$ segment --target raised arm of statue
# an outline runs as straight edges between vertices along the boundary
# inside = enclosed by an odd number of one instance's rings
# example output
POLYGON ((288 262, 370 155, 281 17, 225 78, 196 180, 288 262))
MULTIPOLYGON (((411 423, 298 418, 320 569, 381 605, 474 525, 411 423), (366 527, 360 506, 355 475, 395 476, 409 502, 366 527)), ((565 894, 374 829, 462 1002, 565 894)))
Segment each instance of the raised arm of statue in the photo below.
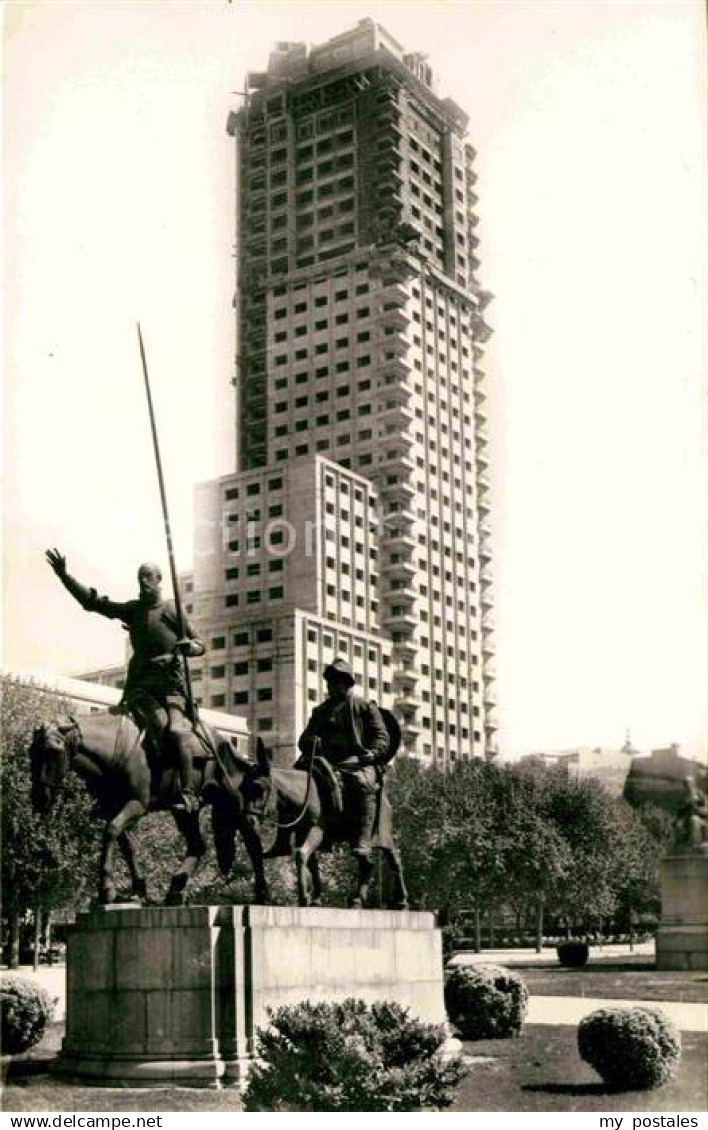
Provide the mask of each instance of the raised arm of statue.
POLYGON ((108 597, 99 597, 97 590, 85 586, 70 575, 67 570, 66 557, 55 548, 46 551, 46 560, 66 589, 86 611, 95 612, 108 618, 121 620, 126 622, 130 614, 130 604, 111 601, 108 597))

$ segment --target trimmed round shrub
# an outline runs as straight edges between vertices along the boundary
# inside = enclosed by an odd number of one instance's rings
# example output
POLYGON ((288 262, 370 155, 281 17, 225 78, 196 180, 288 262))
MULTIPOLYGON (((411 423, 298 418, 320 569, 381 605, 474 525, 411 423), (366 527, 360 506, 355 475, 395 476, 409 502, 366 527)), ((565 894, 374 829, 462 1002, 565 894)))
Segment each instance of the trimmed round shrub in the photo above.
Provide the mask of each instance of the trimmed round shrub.
POLYGON ((2 1054, 9 1055, 19 1054, 26 1051, 38 1043, 44 1034, 53 1012, 52 1001, 44 989, 29 979, 13 974, 4 975, 0 984, 1 1046, 2 1054))
POLYGON ((258 1058, 251 1069, 243 1098, 245 1111, 392 1112, 415 1112, 445 1109, 454 1101, 455 1088, 468 1071, 459 1055, 447 1059, 440 1053, 447 1036, 444 1026, 429 1024, 410 1016, 408 1010, 393 1002, 378 1002, 369 1006, 362 1000, 350 998, 342 1002, 314 1004, 308 1001, 269 1012, 271 1027, 258 1030, 258 1058))
POLYGON ((520 1035, 524 1025, 528 1001, 528 992, 521 976, 499 966, 481 965, 454 967, 447 972, 445 987, 445 1003, 450 1021, 465 1040, 514 1037, 520 1035))
POLYGON ((558 959, 562 965, 571 968, 580 968, 586 964, 589 956, 589 948, 586 943, 574 941, 568 941, 560 944, 556 947, 558 959))
POLYGON ((650 1089, 662 1085, 674 1075, 680 1061, 681 1051, 680 1033, 661 1010, 638 1005, 630 1007, 600 1009, 581 1020, 578 1031, 578 1046, 581 1057, 594 1068, 609 1087, 616 1090, 650 1089))

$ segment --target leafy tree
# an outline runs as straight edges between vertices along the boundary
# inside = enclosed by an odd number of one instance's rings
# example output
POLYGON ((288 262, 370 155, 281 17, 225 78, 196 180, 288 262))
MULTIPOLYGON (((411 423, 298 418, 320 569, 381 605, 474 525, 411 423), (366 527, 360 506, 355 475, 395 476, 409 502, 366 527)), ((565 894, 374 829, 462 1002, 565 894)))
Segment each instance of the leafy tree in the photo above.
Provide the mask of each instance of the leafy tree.
POLYGON ((403 869, 412 905, 422 909, 442 909, 441 893, 437 883, 439 877, 436 859, 436 852, 444 838, 444 802, 445 774, 433 767, 425 769, 417 762, 407 758, 399 758, 386 780, 386 787, 393 811, 394 832, 401 855, 403 869))
POLYGON ((625 918, 631 935, 635 917, 649 916, 658 919, 661 904, 660 883, 660 863, 673 841, 673 820, 666 811, 651 804, 634 808, 622 803, 622 812, 625 825, 623 850, 625 872, 618 898, 620 913, 625 918))
POLYGON ((598 781, 586 778, 574 779, 542 764, 514 766, 475 761, 458 763, 448 774, 403 759, 391 776, 388 787, 394 808, 397 835, 413 905, 438 909, 443 923, 453 922, 464 912, 474 913, 478 944, 481 912, 498 906, 515 908, 519 919, 532 914, 536 922, 537 946, 541 945, 544 910, 565 919, 567 926, 587 930, 616 913, 642 912, 655 904, 658 888, 658 863, 666 836, 665 822, 654 813, 636 814, 626 803, 611 796, 598 781))
POLYGON ((499 825, 505 862, 504 899, 516 907, 522 916, 530 910, 534 914, 536 926, 536 947, 540 950, 542 943, 544 910, 553 893, 572 869, 572 850, 556 825, 548 816, 545 805, 547 781, 545 776, 530 775, 509 765, 503 772, 502 779, 507 787, 502 799, 503 808, 499 815, 499 825))
POLYGON ((0 759, 0 783, 3 801, 0 816, 3 848, 2 869, 3 914, 8 924, 11 966, 18 963, 19 923, 25 913, 80 905, 94 881, 99 840, 99 827, 93 818, 91 801, 82 785, 70 773, 50 814, 41 818, 32 808, 29 748, 34 727, 68 711, 66 701, 33 685, 3 675, 1 683, 0 732, 3 753, 0 759))

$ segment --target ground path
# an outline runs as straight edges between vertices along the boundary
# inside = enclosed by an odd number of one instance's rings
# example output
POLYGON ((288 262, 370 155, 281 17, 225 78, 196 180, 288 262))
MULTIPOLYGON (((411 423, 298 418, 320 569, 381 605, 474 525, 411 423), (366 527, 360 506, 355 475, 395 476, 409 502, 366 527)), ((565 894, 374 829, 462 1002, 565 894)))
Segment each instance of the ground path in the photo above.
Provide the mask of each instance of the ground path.
POLYGON ((527 1023, 532 1024, 577 1025, 583 1017, 599 1009, 605 1008, 642 1006, 660 1009, 681 1031, 700 1032, 708 1032, 708 1004, 690 1002, 623 1000, 584 997, 530 996, 527 1023))

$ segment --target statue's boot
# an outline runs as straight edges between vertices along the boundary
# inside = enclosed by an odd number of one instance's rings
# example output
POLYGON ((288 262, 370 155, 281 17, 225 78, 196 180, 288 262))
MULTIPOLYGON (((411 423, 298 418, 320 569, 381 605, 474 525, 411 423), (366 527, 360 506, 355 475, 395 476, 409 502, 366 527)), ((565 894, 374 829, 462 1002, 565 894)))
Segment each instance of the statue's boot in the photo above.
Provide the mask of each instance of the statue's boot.
POLYGON ((199 810, 199 799, 196 794, 193 782, 193 757, 201 752, 201 748, 197 738, 190 732, 173 732, 173 737, 176 745, 180 780, 180 793, 172 807, 177 812, 193 813, 199 810))
POLYGON ((368 854, 355 848, 354 853, 356 858, 358 871, 357 886, 356 892, 349 904, 351 908, 362 908, 367 899, 369 887, 373 874, 374 866, 370 850, 368 854))
POLYGON ((358 821, 357 836, 353 849, 355 854, 370 858, 372 849, 372 839, 377 807, 377 795, 374 790, 360 791, 356 799, 358 821))
POLYGON ((392 888, 391 909, 400 910, 407 910, 409 906, 408 894, 405 882, 399 852, 389 848, 388 855, 388 860, 390 865, 392 877, 392 888))
POLYGON ((357 892, 350 905, 354 907, 361 907, 365 902, 373 873, 372 848, 372 841, 373 829, 376 815, 377 799, 376 791, 371 790, 361 790, 353 801, 356 805, 358 821, 357 836, 352 849, 358 865, 358 881, 357 892))

